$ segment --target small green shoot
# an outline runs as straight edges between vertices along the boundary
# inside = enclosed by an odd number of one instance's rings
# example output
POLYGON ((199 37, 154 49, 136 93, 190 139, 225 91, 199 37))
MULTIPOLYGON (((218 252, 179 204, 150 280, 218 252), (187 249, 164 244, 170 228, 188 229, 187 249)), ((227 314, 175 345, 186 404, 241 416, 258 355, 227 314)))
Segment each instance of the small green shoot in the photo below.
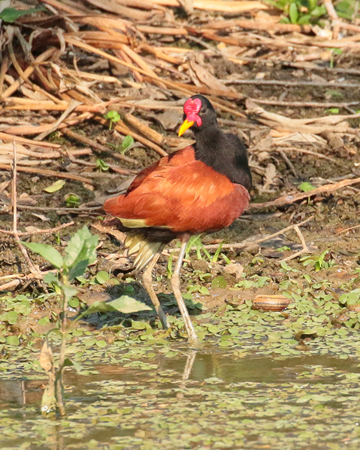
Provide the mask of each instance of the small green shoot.
POLYGON ((329 108, 331 109, 327 109, 326 112, 332 114, 339 114, 339 110, 340 112, 339 108, 329 108))
POLYGON ((226 264, 232 264, 231 260, 223 253, 221 253, 221 255, 226 264))
POLYGON ((132 136, 128 135, 124 138, 124 139, 121 146, 122 147, 120 151, 121 154, 125 154, 125 152, 131 148, 134 144, 134 140, 132 136))
POLYGON ((96 170, 97 168, 100 172, 104 172, 109 170, 109 166, 106 162, 101 159, 98 158, 96 161, 96 170))
POLYGON ((65 202, 68 208, 75 208, 79 206, 80 204, 80 197, 75 194, 67 194, 65 197, 65 202))
POLYGON ((110 111, 105 115, 104 116, 105 119, 109 120, 109 130, 111 130, 114 124, 116 124, 120 119, 121 118, 118 112, 113 110, 111 111, 110 111))
POLYGON ((195 235, 190 238, 186 248, 185 259, 189 259, 189 255, 192 248, 192 247, 196 247, 196 253, 197 257, 199 260, 203 259, 202 255, 202 251, 210 263, 212 260, 212 258, 210 254, 205 248, 201 240, 201 236, 199 235, 195 235))
POLYGON ((283 246, 283 247, 278 248, 275 250, 279 252, 290 251, 291 249, 291 248, 287 246, 283 246))
POLYGON ((309 192, 315 189, 315 187, 308 182, 304 182, 298 186, 298 189, 304 192, 309 192))

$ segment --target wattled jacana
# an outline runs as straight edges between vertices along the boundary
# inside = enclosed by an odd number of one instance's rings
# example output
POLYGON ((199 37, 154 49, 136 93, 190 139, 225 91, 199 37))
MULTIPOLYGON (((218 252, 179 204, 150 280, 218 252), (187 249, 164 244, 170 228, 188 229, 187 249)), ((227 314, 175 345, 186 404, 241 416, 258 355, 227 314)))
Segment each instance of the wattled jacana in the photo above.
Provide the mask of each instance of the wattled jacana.
POLYGON ((107 200, 104 205, 105 212, 117 217, 129 233, 125 242, 129 255, 136 255, 134 265, 138 271, 148 266, 143 275, 143 281, 164 328, 168 328, 167 320, 152 285, 152 271, 165 245, 177 237, 181 242, 181 249, 171 281, 173 291, 183 318, 190 343, 197 344, 197 337, 180 290, 180 271, 187 243, 191 235, 217 231, 232 224, 245 210, 249 202, 249 191, 251 187, 251 175, 248 163, 246 147, 236 135, 223 133, 219 127, 214 109, 208 99, 201 95, 195 95, 187 100, 184 105, 184 121, 179 130, 179 137, 189 128, 194 132, 196 143, 161 159, 138 174, 125 194, 107 200))

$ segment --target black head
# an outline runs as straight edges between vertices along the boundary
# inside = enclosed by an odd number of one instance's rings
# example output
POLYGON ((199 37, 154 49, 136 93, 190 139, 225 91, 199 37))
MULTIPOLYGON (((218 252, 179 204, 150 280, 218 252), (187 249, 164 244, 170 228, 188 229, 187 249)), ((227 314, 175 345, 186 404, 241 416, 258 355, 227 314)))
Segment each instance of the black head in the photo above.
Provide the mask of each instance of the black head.
POLYGON ((179 136, 181 136, 187 129, 191 128, 196 133, 202 131, 206 129, 210 129, 214 127, 218 127, 215 110, 209 100, 205 97, 201 95, 194 95, 187 100, 184 105, 184 114, 183 119, 184 121, 179 130, 179 136))

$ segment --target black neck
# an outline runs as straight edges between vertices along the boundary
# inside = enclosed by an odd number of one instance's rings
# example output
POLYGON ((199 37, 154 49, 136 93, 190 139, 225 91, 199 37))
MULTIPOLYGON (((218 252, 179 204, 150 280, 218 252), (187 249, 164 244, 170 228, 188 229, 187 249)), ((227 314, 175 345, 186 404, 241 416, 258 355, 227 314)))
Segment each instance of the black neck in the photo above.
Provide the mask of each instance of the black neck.
POLYGON ((212 126, 205 129, 198 128, 195 133, 196 140, 195 149, 195 157, 218 172, 228 177, 234 183, 240 184, 249 190, 251 189, 251 173, 249 168, 246 148, 242 141, 237 136, 230 134, 224 134, 220 129, 217 122, 212 126))

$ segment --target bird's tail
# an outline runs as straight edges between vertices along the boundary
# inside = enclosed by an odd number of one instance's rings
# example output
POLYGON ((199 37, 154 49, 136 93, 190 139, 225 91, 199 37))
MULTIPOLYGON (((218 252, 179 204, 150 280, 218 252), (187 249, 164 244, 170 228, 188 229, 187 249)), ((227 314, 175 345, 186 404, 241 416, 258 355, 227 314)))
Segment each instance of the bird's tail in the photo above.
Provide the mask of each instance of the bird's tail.
POLYGON ((139 272, 147 265, 148 265, 155 255, 161 250, 164 245, 162 242, 155 241, 147 238, 142 234, 127 235, 125 242, 125 246, 128 250, 128 256, 137 254, 134 261, 134 265, 137 272, 139 272))

